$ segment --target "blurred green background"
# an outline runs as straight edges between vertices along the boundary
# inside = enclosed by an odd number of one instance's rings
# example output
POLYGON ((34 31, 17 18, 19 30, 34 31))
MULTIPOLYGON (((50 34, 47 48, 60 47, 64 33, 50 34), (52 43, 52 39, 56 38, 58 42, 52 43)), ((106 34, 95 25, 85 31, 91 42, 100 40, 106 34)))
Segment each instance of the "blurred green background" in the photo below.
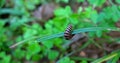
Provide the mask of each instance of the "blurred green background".
POLYGON ((66 40, 63 36, 63 34, 62 35, 62 37, 56 37, 59 35, 53 35, 58 33, 65 33, 64 32, 69 24, 73 24, 73 30, 94 27, 108 27, 106 28, 112 27, 119 28, 120 26, 120 0, 0 0, 0 63, 89 63, 87 62, 100 63, 106 61, 106 63, 119 63, 120 53, 120 51, 116 51, 120 48, 119 40, 120 34, 119 32, 115 32, 116 34, 110 31, 105 30, 105 31, 98 30, 94 32, 86 32, 87 38, 86 42, 80 43, 81 40, 76 41, 79 45, 77 46, 76 43, 74 44, 75 41, 70 40, 66 40), (93 47, 94 51, 99 51, 95 53, 89 53, 87 55, 87 49, 91 50, 92 49, 88 47, 93 47), (101 49, 103 55, 99 56, 96 53, 100 53, 101 49), (68 43, 72 44, 72 45, 67 45, 66 47, 62 47, 68 43), (54 36, 55 38, 48 40, 47 39, 51 37, 54 36), (97 55, 97 57, 93 57, 89 56, 89 55, 93 54, 93 56, 97 55), (43 37, 43 41, 38 41, 38 40, 43 37), (112 47, 111 46, 112 44, 116 46, 112 47), (73 44, 74 45, 78 48, 74 48, 73 44), (110 50, 108 52, 107 46, 110 50), (16 43, 18 44, 16 47, 16 43), (101 58, 102 56, 102 59, 98 59, 101 58), (97 48, 99 49, 94 49, 97 48))

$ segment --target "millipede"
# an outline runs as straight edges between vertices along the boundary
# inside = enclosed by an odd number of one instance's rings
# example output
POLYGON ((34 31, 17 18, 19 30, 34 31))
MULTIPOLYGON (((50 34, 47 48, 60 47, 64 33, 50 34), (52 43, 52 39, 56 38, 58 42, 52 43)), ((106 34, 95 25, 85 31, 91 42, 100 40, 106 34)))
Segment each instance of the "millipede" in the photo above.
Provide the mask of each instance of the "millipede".
POLYGON ((66 40, 70 40, 74 35, 72 34, 72 30, 73 28, 71 24, 69 24, 64 33, 64 36, 66 40))

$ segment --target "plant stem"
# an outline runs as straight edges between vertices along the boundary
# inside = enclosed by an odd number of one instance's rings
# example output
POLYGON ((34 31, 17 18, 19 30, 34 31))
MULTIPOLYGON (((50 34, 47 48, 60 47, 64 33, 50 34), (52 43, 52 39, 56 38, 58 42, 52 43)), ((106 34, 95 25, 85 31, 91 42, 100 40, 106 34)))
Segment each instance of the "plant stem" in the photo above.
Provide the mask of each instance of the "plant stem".
POLYGON ((34 37, 27 39, 21 41, 14 44, 9 47, 10 49, 11 47, 11 49, 16 47, 17 46, 30 40, 38 38, 38 36, 34 37))

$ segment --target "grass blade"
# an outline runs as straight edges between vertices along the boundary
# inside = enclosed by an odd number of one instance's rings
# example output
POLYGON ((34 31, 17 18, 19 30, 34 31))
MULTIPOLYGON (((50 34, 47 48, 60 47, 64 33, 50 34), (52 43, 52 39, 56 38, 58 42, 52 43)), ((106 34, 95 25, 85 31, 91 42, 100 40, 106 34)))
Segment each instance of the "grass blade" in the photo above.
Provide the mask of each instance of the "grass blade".
POLYGON ((119 55, 120 51, 118 51, 116 52, 103 57, 92 62, 93 63, 101 63, 105 61, 109 60, 119 55))
MULTIPOLYGON (((98 31, 98 30, 101 31, 105 30, 114 31, 120 31, 120 28, 118 28, 110 27, 112 28, 108 27, 88 27, 90 28, 85 28, 73 30, 73 33, 71 34, 75 34, 85 32, 98 31)), ((34 38, 38 41, 36 42, 45 42, 43 41, 51 39, 64 36, 64 32, 60 32, 62 33, 59 33, 47 36, 43 37, 39 38, 41 37, 34 38)), ((13 48, 28 41, 29 40, 24 40, 22 41, 21 41, 17 43, 12 45, 13 46, 15 46, 13 48)), ((10 45, 10 47, 11 47, 11 46, 10 45)))
MULTIPOLYGON (((78 29, 74 30, 72 34, 75 34, 84 32, 88 32, 102 30, 100 31, 104 30, 117 31, 119 31, 120 29, 119 28, 115 28, 111 27, 112 28, 108 27, 89 27, 91 28, 86 28, 78 29)), ((64 35, 64 32, 62 32, 60 33, 51 35, 40 38, 37 39, 37 42, 41 42, 49 39, 60 37, 64 35)))

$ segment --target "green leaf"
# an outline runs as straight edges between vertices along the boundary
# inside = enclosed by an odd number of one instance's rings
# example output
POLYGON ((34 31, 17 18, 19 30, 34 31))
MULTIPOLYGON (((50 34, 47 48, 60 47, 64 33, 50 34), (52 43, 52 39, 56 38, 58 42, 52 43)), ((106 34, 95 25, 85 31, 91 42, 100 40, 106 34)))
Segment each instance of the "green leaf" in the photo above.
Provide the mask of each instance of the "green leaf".
POLYGON ((18 8, 24 7, 24 4, 23 6, 24 2, 23 0, 18 0, 20 1, 16 0, 13 0, 13 1, 15 5, 15 7, 20 7, 18 8))
POLYGON ((95 6, 101 6, 107 1, 105 0, 88 0, 89 3, 95 6))
POLYGON ((28 47, 27 48, 27 52, 26 59, 29 60, 30 60, 30 59, 33 55, 38 54, 41 50, 41 48, 39 44, 35 42, 34 43, 30 43, 28 47))
POLYGON ((91 12, 91 16, 90 14, 91 17, 90 17, 93 23, 96 24, 97 23, 99 19, 98 20, 98 15, 96 11, 91 12))
POLYGON ((24 35, 24 39, 27 39, 35 35, 36 33, 37 35, 37 31, 35 30, 28 29, 25 33, 24 35))
POLYGON ((32 55, 33 54, 27 53, 26 56, 26 60, 30 60, 30 59, 32 55))
POLYGON ((103 13, 104 12, 106 16, 103 18, 107 19, 110 19, 112 16, 113 10, 112 12, 111 7, 107 7, 103 9, 103 13))
POLYGON ((14 56, 18 59, 21 59, 25 57, 25 51, 18 49, 17 48, 14 52, 14 56))
POLYGON ((76 62, 72 60, 68 57, 63 58, 65 59, 60 60, 60 62, 58 63, 74 63, 76 62))
POLYGON ((33 0, 35 1, 31 0, 30 1, 31 3, 36 4, 40 4, 41 2, 41 0, 33 0))
POLYGON ((83 2, 86 0, 77 0, 77 2, 80 2, 78 3, 83 2))
POLYGON ((61 0, 62 2, 67 3, 70 1, 68 0, 61 0))
POLYGON ((68 0, 54 0, 58 3, 61 2, 68 3, 70 1, 68 0))
POLYGON ((34 10, 35 8, 35 6, 33 2, 27 1, 26 1, 24 5, 25 5, 28 10, 34 10))
POLYGON ((0 19, 0 29, 4 26, 5 22, 5 21, 0 19))
POLYGON ((16 42, 22 41, 22 36, 18 36, 16 39, 16 42))
POLYGON ((53 47, 53 42, 49 41, 44 41, 46 42, 42 42, 43 45, 49 49, 53 47))
POLYGON ((51 30, 46 30, 49 31, 51 34, 52 32, 52 31, 53 26, 49 23, 46 23, 45 26, 46 29, 51 29, 51 30))
POLYGON ((98 15, 98 22, 103 24, 102 21, 104 21, 104 20, 106 16, 104 12, 100 12, 98 15))
POLYGON ((69 63, 70 59, 67 57, 63 58, 65 59, 60 60, 60 63, 69 63))
POLYGON ((59 38, 57 38, 53 40, 56 47, 57 45, 58 47, 62 45, 61 44, 64 42, 59 38))
MULTIPOLYGON (((76 18, 73 17, 75 16, 70 16, 71 18, 70 17, 68 22, 72 23, 72 25, 77 25, 75 24, 79 23, 78 19, 76 18)), ((66 26, 68 26, 67 24, 66 26)), ((74 29, 74 28, 73 27, 73 29, 74 29)))
POLYGON ((120 16, 119 13, 120 15, 120 11, 119 11, 117 6, 116 5, 112 5, 114 6, 104 8, 103 11, 105 14, 104 18, 108 20, 112 20, 109 22, 107 23, 110 23, 111 21, 115 22, 117 22, 119 20, 120 16))
POLYGON ((5 55, 5 52, 0 52, 0 58, 5 57, 6 53, 5 55))
POLYGON ((1 63, 10 63, 11 58, 12 57, 8 55, 4 57, 1 63))
POLYGON ((0 62, 3 63, 10 63, 11 57, 10 55, 6 55, 6 53, 5 52, 1 52, 0 55, 1 61, 0 62))
POLYGON ((120 16, 120 14, 119 16, 120 12, 117 7, 116 5, 115 5, 111 7, 112 12, 113 11, 112 15, 114 15, 112 17, 114 22, 117 22, 119 20, 120 16))
POLYGON ((82 11, 83 10, 82 7, 79 7, 77 13, 79 13, 79 15, 82 11))
POLYGON ((93 32, 89 32, 88 35, 90 37, 94 37, 95 35, 95 33, 93 32))
POLYGON ((66 6, 65 9, 61 8, 56 9, 54 12, 55 15, 57 16, 68 17, 71 13, 72 15, 72 11, 70 7, 70 6, 66 6))
POLYGON ((4 3, 5 5, 6 0, 0 0, 0 8, 3 7, 4 3))
POLYGON ((85 9, 85 16, 88 18, 92 17, 90 16, 91 14, 92 11, 93 13, 92 7, 90 6, 86 8, 85 9))
POLYGON ((43 56, 38 54, 36 54, 32 56, 32 60, 35 61, 39 61, 43 56))
POLYGON ((75 63, 75 61, 71 60, 70 63, 75 63))
POLYGON ((48 53, 48 57, 50 60, 54 60, 57 59, 57 58, 59 54, 60 53, 54 50, 50 50, 48 53))
POLYGON ((89 63, 85 60, 83 60, 79 63, 89 63))
POLYGON ((27 39, 37 34, 38 34, 38 33, 37 29, 24 28, 24 37, 23 35, 24 39, 27 39))
POLYGON ((39 53, 41 50, 41 48, 39 44, 35 42, 36 43, 31 43, 27 48, 28 51, 33 54, 39 53))
POLYGON ((96 31, 96 33, 97 37, 101 37, 102 35, 102 31, 96 31))

